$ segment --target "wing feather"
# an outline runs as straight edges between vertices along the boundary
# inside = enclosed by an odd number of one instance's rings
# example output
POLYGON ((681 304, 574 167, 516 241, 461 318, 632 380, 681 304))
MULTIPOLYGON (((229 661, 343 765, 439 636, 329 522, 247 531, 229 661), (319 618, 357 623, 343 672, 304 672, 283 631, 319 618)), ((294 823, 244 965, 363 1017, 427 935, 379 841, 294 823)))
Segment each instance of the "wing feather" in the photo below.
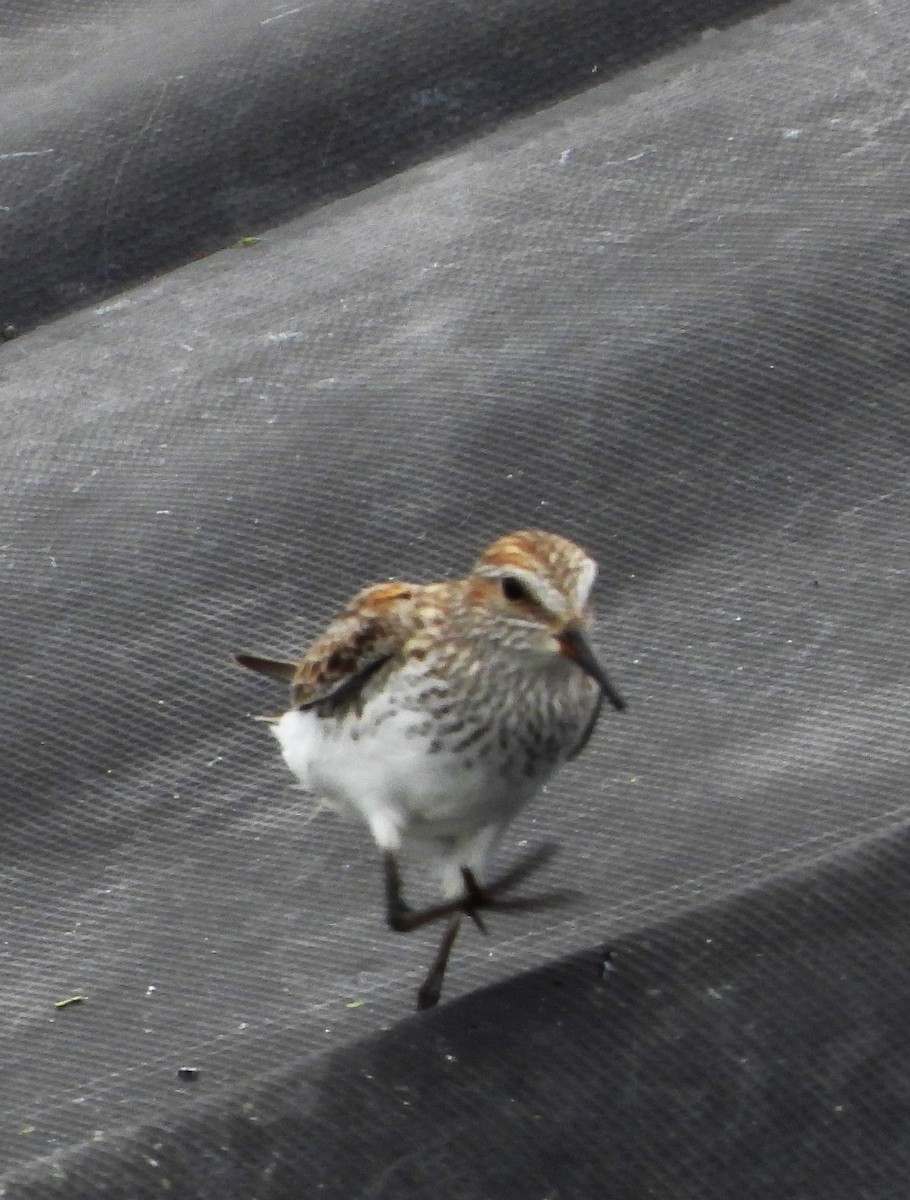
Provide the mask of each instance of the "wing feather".
POLYGON ((359 703, 366 683, 398 656, 418 620, 413 598, 423 589, 416 585, 395 582, 374 585, 358 593, 297 663, 286 663, 247 654, 236 655, 237 661, 250 669, 290 683, 294 707, 314 710, 321 716, 331 716, 359 703))
POLYGON ((244 667, 258 673, 290 683, 292 681, 298 665, 293 662, 272 659, 246 653, 240 652, 234 654, 235 660, 244 667))
POLYGON ((604 698, 603 692, 598 688, 597 698, 590 717, 577 742, 567 757, 569 761, 580 755, 587 745, 595 729, 602 711, 604 698))

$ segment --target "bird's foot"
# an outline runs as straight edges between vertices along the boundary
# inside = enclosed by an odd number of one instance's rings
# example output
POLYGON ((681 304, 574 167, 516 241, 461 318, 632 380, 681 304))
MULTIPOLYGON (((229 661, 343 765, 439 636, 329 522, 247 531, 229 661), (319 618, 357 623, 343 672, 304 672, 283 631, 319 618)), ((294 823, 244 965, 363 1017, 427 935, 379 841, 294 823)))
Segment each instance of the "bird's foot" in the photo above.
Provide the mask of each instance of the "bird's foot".
POLYGON ((513 867, 491 883, 482 886, 470 868, 461 868, 465 887, 465 896, 461 902, 461 908, 474 922, 483 933, 487 931, 480 914, 480 910, 493 908, 504 911, 536 911, 565 901, 569 894, 563 891, 552 892, 535 896, 507 898, 504 894, 510 891, 536 870, 551 860, 557 849, 555 843, 547 843, 530 853, 513 867))

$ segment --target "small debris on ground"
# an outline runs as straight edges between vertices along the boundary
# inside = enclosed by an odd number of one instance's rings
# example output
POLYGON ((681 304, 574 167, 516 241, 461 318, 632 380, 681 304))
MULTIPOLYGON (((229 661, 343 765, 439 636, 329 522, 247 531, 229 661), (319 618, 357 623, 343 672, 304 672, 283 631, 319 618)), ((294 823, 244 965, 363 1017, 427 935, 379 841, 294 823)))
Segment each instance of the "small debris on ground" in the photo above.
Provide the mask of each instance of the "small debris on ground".
POLYGON ((615 963, 615 953, 610 947, 604 947, 602 953, 601 974, 601 978, 605 978, 617 970, 615 963))

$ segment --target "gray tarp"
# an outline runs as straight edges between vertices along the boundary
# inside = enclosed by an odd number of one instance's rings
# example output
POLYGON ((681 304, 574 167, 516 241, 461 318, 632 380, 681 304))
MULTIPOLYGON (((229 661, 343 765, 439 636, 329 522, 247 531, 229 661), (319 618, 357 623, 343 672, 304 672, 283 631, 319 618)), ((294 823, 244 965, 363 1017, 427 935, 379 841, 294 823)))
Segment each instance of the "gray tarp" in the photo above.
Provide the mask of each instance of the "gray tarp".
POLYGON ((902 1200, 910 1165, 908 782, 908 384, 910 15, 901 0, 794 4, 750 15, 733 4, 330 3, 110 3, 14 0, 0 15, 0 321, 14 336, 0 350, 5 776, 0 811, 0 1197, 353 1197, 549 1200, 693 1196, 902 1200), (367 835, 295 792, 255 714, 279 709, 282 692, 231 667, 231 650, 298 651, 360 584, 394 575, 425 580, 462 569, 494 535, 529 524, 555 529, 587 544, 603 565, 597 641, 631 711, 603 722, 590 748, 513 829, 503 861, 544 840, 561 845, 545 883, 578 889, 572 905, 543 914, 490 916, 490 938, 464 935, 439 1010, 416 1018, 409 1009, 436 933, 398 939, 383 927, 377 863, 367 835))

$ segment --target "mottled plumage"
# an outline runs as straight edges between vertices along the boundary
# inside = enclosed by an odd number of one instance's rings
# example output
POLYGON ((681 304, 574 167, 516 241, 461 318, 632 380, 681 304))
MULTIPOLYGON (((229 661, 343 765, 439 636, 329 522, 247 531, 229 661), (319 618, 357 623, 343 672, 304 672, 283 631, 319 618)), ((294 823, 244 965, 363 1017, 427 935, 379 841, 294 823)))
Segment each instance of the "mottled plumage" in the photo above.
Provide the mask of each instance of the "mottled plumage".
POLYGON ((604 695, 618 710, 624 706, 595 660, 586 637, 596 566, 586 553, 566 539, 539 531, 521 531, 499 539, 482 554, 467 578, 434 584, 382 583, 359 592, 296 664, 238 654, 240 664, 290 683, 292 707, 273 726, 288 766, 308 789, 363 816, 384 856, 389 923, 403 931, 437 918, 450 918, 442 946, 418 998, 422 1008, 437 1001, 447 958, 464 911, 474 917, 525 873, 523 869, 484 889, 478 881, 490 853, 511 819, 562 762, 582 750, 597 720, 604 695), (416 913, 403 902, 398 867, 399 851, 417 844, 438 860, 445 903, 416 913))

